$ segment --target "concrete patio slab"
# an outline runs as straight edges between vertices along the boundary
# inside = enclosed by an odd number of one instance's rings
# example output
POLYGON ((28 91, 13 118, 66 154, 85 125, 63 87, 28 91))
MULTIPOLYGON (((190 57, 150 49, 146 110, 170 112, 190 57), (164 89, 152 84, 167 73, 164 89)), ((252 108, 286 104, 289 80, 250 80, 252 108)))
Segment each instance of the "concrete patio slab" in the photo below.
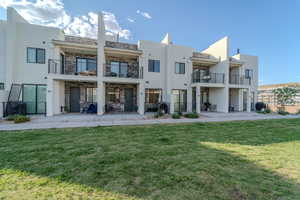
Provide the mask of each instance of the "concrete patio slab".
POLYGON ((278 119, 300 118, 300 115, 289 115, 285 116, 273 114, 244 113, 224 113, 202 112, 199 119, 186 119, 188 118, 174 119, 170 118, 164 119, 154 119, 151 115, 127 114, 114 114, 98 116, 99 115, 79 114, 72 114, 60 115, 51 117, 41 116, 31 116, 31 121, 26 123, 20 124, 15 124, 12 122, 4 121, 0 122, 0 131, 9 130, 21 130, 36 129, 59 128, 89 127, 104 126, 127 125, 141 125, 162 124, 183 123, 206 122, 220 122, 225 121, 248 120, 278 119))

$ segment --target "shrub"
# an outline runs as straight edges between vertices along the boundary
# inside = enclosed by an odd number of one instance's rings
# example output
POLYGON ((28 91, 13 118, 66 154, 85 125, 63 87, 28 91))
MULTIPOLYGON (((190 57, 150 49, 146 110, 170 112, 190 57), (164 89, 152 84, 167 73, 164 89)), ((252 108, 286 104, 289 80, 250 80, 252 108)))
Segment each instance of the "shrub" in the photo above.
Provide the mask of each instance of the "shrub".
POLYGON ((178 113, 174 113, 173 115, 172 113, 172 118, 175 119, 180 119, 181 117, 182 116, 178 113))
POLYGON ((256 110, 259 111, 263 111, 261 110, 266 109, 266 104, 262 102, 257 102, 255 106, 256 110))
POLYGON ((160 110, 153 116, 156 118, 158 118, 164 116, 164 113, 160 110))
POLYGON ((267 109, 266 107, 265 112, 267 114, 271 113, 271 111, 268 107, 267 109))
POLYGON ((24 115, 15 115, 14 119, 14 123, 22 123, 30 121, 30 118, 24 115))
POLYGON ((184 117, 189 118, 197 118, 200 116, 196 113, 195 112, 191 113, 188 113, 184 115, 184 117))
POLYGON ((279 110, 278 113, 278 114, 283 115, 288 115, 290 113, 283 110, 279 110))
POLYGON ((299 115, 300 113, 300 109, 299 109, 296 114, 299 115))

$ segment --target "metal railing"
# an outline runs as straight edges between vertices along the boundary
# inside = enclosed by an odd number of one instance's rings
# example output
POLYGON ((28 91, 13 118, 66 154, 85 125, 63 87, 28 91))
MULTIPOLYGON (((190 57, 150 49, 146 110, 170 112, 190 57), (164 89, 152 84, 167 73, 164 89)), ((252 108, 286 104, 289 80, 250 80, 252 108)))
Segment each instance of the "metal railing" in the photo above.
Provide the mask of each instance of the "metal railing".
POLYGON ((159 103, 149 103, 145 102, 145 112, 157 112, 159 109, 159 103))
POLYGON ((219 83, 224 84, 225 80, 225 74, 223 73, 207 73, 198 71, 194 71, 192 74, 192 82, 195 83, 219 83))
POLYGON ((193 52, 193 57, 198 58, 202 58, 209 59, 212 57, 208 54, 206 54, 198 52, 193 52))
POLYGON ((130 112, 136 112, 138 111, 138 107, 137 104, 133 103, 133 104, 127 107, 125 104, 126 103, 108 103, 106 104, 105 105, 105 112, 109 113, 113 113, 130 112))
POLYGON ((239 105, 235 105, 231 104, 230 106, 229 104, 229 112, 241 112, 246 111, 242 108, 244 107, 241 108, 239 105))
POLYGON ((77 70, 76 61, 75 63, 71 62, 67 62, 67 60, 64 64, 64 68, 63 65, 62 67, 61 60, 57 59, 49 59, 48 62, 48 73, 51 74, 58 74, 71 75, 75 75, 92 76, 96 76, 97 74, 97 66, 96 69, 83 71, 79 72, 77 70))
POLYGON ((26 112, 26 103, 24 103, 20 101, 16 102, 2 102, 3 117, 8 117, 6 116, 18 114, 24 115, 28 114, 26 112))
POLYGON ((234 74, 230 74, 229 79, 229 84, 240 85, 251 85, 251 79, 249 78, 244 77, 246 76, 242 76, 234 74))
POLYGON ((121 49, 134 50, 138 50, 138 45, 134 44, 124 43, 120 42, 106 41, 105 44, 106 47, 115 48, 121 49))
POLYGON ((128 65, 124 66, 120 66, 116 67, 110 64, 104 64, 103 70, 103 75, 106 77, 112 77, 129 78, 133 78, 138 79, 143 77, 143 67, 139 67, 139 65, 137 64, 128 65))

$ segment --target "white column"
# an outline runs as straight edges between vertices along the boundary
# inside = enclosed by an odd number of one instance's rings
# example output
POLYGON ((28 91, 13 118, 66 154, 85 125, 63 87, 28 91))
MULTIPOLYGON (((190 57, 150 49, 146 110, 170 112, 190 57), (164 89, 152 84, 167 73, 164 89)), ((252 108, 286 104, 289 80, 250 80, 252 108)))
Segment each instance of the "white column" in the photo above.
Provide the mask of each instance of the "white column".
POLYGON ((54 80, 48 77, 47 82, 47 87, 46 102, 47 102, 46 109, 46 115, 49 116, 53 116, 54 113, 53 112, 54 108, 53 110, 54 102, 54 80))
POLYGON ((102 82, 104 81, 98 81, 97 84, 97 114, 99 115, 103 115, 105 111, 105 83, 102 82))
POLYGON ((192 112, 192 87, 189 87, 187 90, 187 112, 192 112))
POLYGON ((201 97, 200 99, 201 95, 201 88, 202 87, 198 86, 196 88, 196 112, 199 114, 201 111, 201 97))
POLYGON ((140 115, 144 115, 144 110, 145 104, 144 106, 145 100, 145 90, 144 83, 142 82, 138 84, 137 93, 138 110, 138 112, 140 115))
POLYGON ((250 88, 248 88, 247 91, 247 112, 251 112, 251 101, 250 88))
POLYGON ((238 91, 238 105, 239 111, 243 111, 243 103, 244 105, 243 98, 243 89, 237 89, 238 91))
POLYGON ((169 100, 170 104, 170 113, 173 114, 174 112, 174 107, 173 96, 172 98, 173 95, 171 90, 168 94, 167 92, 167 96, 169 100))

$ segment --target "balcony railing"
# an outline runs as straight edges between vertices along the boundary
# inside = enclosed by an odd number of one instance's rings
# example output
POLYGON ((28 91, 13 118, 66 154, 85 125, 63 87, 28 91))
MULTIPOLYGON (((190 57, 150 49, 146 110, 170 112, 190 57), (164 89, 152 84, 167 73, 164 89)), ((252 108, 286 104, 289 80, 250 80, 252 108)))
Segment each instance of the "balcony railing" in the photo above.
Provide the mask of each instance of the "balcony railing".
POLYGON ((193 52, 193 57, 198 58, 202 58, 209 59, 212 57, 208 54, 206 54, 198 52, 193 52))
POLYGON ((136 50, 134 51, 138 50, 138 46, 136 44, 122 43, 120 42, 106 41, 105 44, 106 47, 114 48, 123 49, 132 50, 136 50))
POLYGON ((244 77, 246 76, 235 75, 237 74, 231 74, 229 77, 229 84, 238 85, 251 85, 251 79, 249 78, 244 77))
POLYGON ((225 78, 225 74, 223 73, 208 73, 196 71, 192 73, 192 82, 195 83, 219 83, 224 84, 225 78))
POLYGON ((129 78, 133 78, 138 79, 143 77, 143 69, 141 66, 140 68, 138 64, 125 65, 123 66, 121 65, 117 66, 109 64, 104 64, 104 68, 103 75, 106 77, 110 77, 129 78))
POLYGON ((92 76, 96 76, 97 74, 97 65, 93 63, 93 67, 91 69, 87 69, 90 67, 88 65, 86 70, 77 71, 78 67, 77 66, 75 61, 75 63, 71 62, 65 62, 63 66, 61 60, 55 59, 49 59, 48 62, 48 73, 51 74, 56 74, 73 75, 92 76))

